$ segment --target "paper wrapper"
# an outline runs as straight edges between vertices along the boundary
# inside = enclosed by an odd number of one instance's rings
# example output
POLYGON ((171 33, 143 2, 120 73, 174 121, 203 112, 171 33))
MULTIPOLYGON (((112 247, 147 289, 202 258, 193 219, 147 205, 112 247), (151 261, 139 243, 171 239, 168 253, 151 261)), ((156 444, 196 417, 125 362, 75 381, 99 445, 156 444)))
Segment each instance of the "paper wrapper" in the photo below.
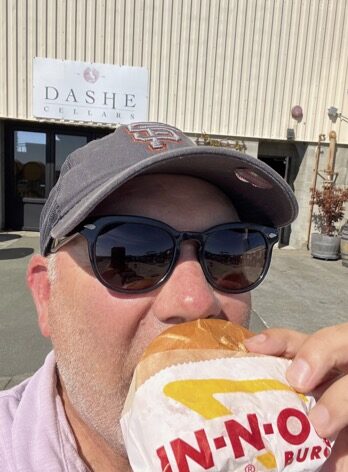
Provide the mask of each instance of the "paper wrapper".
POLYGON ((285 373, 290 361, 269 356, 259 356, 227 350, 215 349, 176 350, 172 349, 166 352, 155 352, 145 357, 136 368, 121 420, 121 426, 130 463, 134 472, 229 472, 318 471, 332 451, 330 441, 318 437, 306 414, 315 404, 314 398, 296 393, 286 381, 285 373))

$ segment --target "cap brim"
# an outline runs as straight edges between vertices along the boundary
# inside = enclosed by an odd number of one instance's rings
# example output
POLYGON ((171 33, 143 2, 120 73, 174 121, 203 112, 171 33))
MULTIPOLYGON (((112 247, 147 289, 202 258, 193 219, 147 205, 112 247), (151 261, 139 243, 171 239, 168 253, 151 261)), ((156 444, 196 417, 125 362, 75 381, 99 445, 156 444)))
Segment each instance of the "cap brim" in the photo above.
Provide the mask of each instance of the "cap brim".
POLYGON ((158 173, 181 174, 197 177, 205 180, 215 185, 227 194, 233 203, 242 221, 280 227, 288 225, 296 218, 298 211, 297 201, 291 189, 284 179, 266 164, 256 158, 240 153, 229 148, 201 146, 180 148, 149 157, 128 168, 124 171, 110 178, 74 206, 69 212, 62 216, 60 220, 51 231, 51 238, 59 238, 68 234, 91 213, 93 209, 111 193, 127 181, 139 175, 158 173))

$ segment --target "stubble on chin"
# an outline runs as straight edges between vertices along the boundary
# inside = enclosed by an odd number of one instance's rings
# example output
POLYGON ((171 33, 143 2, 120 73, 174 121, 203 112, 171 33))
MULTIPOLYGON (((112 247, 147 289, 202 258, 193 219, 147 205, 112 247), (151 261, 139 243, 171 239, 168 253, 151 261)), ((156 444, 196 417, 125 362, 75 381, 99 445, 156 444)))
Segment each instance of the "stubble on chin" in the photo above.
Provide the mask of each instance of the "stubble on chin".
MULTIPOLYGON (((70 403, 85 425, 102 438, 116 453, 126 457, 120 425, 120 419, 123 407, 129 388, 135 364, 130 359, 125 362, 126 354, 123 349, 114 349, 113 352, 108 352, 108 363, 111 369, 108 369, 105 359, 99 358, 93 350, 93 334, 75 327, 74 323, 65 323, 65 329, 62 331, 58 312, 51 323, 52 338, 56 359, 58 374, 70 403)), ((72 312, 65 312, 64 319, 72 319, 77 315, 72 312)))
MULTIPOLYGON (((77 385, 64 385, 70 404, 74 411, 90 432, 91 439, 96 435, 101 439, 117 454, 126 457, 127 455, 124 447, 124 443, 121 429, 119 421, 124 403, 123 396, 120 391, 112 392, 109 390, 107 393, 93 387, 88 389, 88 394, 81 393, 81 388, 85 391, 82 381, 77 385)), ((60 377, 63 379, 63 375, 59 373, 60 377)))

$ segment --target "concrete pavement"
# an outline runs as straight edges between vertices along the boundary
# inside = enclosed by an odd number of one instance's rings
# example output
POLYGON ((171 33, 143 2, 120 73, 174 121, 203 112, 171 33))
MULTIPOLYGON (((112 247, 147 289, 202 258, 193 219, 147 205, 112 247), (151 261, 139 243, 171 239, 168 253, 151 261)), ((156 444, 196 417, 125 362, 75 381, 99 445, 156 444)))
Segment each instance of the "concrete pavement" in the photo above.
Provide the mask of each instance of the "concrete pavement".
POLYGON ((299 330, 310 333, 327 326, 348 322, 348 268, 343 266, 341 260, 335 261, 328 261, 312 258, 309 251, 286 248, 279 249, 275 248, 270 270, 266 278, 260 286, 253 291, 253 308, 264 321, 268 327, 281 327, 299 330))
MULTIPOLYGON (((324 261, 313 259, 306 250, 297 250, 286 248, 281 249, 275 248, 273 260, 267 279, 253 292, 253 305, 254 311, 250 328, 256 332, 266 327, 279 326, 311 332, 326 326, 348 321, 348 268, 344 267, 340 261, 324 261)), ((16 232, 9 233, 1 232, 0 237, 0 294, 1 298, 0 315, 0 389, 7 388, 17 383, 28 376, 40 366, 50 348, 50 344, 38 331, 35 308, 25 284, 26 265, 32 254, 39 251, 38 234, 33 232, 16 232)))

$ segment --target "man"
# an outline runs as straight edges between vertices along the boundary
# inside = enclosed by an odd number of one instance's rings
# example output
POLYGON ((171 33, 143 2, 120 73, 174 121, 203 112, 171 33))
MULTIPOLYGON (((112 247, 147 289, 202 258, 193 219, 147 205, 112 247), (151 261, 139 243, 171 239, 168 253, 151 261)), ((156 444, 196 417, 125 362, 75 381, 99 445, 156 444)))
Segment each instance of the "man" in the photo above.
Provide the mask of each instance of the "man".
MULTIPOLYGON (((28 282, 36 305, 41 332, 52 339, 53 348, 44 365, 32 378, 0 396, 0 471, 106 471, 125 472, 130 470, 118 422, 134 369, 144 349, 153 338, 170 325, 205 317, 221 318, 248 325, 250 309, 250 291, 261 282, 269 266, 272 248, 277 239, 277 228, 289 224, 297 215, 297 204, 290 188, 275 172, 258 160, 225 148, 196 147, 182 132, 173 127, 158 123, 138 123, 118 128, 113 134, 93 142, 71 154, 62 168, 60 179, 50 195, 41 217, 41 255, 35 255, 29 263, 28 282)), ((305 393, 329 377, 332 383, 337 371, 343 372, 348 364, 346 344, 347 325, 329 329, 311 336, 282 330, 269 330, 248 341, 249 350, 296 358, 288 374, 291 383, 305 393)), ((346 425, 348 418, 346 378, 341 376, 323 395, 322 399, 312 412, 312 419, 320 435, 331 435, 341 431, 336 448, 325 470, 336 471, 348 470, 346 425)))

